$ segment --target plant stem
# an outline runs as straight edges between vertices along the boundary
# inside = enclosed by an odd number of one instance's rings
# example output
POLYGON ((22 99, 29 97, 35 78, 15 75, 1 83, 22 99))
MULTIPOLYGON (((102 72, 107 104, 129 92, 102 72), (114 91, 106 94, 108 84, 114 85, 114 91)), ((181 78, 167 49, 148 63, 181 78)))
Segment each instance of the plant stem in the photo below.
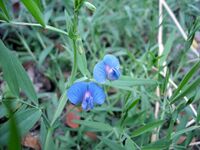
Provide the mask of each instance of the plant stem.
POLYGON ((71 76, 69 81, 69 85, 70 87, 73 82, 75 78, 77 71, 77 44, 76 46, 78 35, 77 31, 78 21, 78 12, 76 11, 74 11, 74 15, 73 26, 73 35, 71 39, 72 39, 73 43, 74 56, 73 61, 72 71, 71 76))
MULTIPOLYGON (((0 22, 10 25, 11 24, 16 25, 31 26, 39 27, 43 28, 40 24, 34 23, 20 22, 10 21, 9 23, 3 20, 0 20, 0 22)), ((70 35, 68 33, 62 30, 52 26, 48 25, 46 25, 45 29, 56 32, 63 34, 67 36, 70 35)))

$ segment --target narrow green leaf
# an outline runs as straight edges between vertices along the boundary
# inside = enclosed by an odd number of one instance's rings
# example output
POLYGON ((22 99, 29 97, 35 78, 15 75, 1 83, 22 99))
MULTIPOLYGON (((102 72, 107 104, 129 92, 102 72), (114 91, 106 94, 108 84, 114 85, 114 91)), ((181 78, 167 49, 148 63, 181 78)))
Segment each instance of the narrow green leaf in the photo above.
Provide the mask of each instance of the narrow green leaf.
POLYGON ((17 97, 19 94, 19 88, 20 88, 26 93, 27 97, 33 101, 33 102, 37 101, 37 96, 34 89, 33 85, 28 76, 26 72, 15 55, 9 50, 5 46, 1 40, 0 42, 0 65, 2 66, 3 74, 4 72, 4 77, 7 82, 9 87, 13 94, 15 94, 17 97))
POLYGON ((173 142, 167 139, 168 138, 165 138, 161 139, 157 141, 144 146, 142 146, 142 150, 160 150, 169 149, 170 143, 173 142))
POLYGON ((20 150, 21 148, 20 139, 19 130, 18 132, 18 127, 15 116, 13 116, 12 102, 8 101, 4 103, 7 109, 9 115, 9 119, 10 118, 8 122, 10 131, 9 137, 8 148, 10 150, 20 150))
POLYGON ((185 129, 183 129, 172 134, 172 135, 171 139, 175 138, 175 137, 188 132, 195 130, 200 128, 200 126, 192 126, 190 127, 189 127, 185 129))
POLYGON ((44 146, 44 150, 54 150, 55 148, 52 135, 53 133, 53 132, 52 128, 49 128, 47 132, 46 138, 44 146))
POLYGON ((87 62, 85 54, 85 52, 81 53, 83 54, 77 53, 77 57, 78 61, 77 60, 78 67, 82 74, 82 75, 86 76, 90 73, 89 72, 87 68, 87 62))
MULTIPOLYGON (((26 109, 28 110, 18 112, 14 114, 14 116, 16 119, 16 120, 21 137, 22 136, 29 131, 40 118, 41 116, 41 111, 38 109, 32 108, 30 109, 26 109)), ((7 121, 7 122, 3 124, 0 128, 0 144, 3 145, 7 144, 9 135, 10 133, 9 125, 9 121, 7 121)))
POLYGON ((142 112, 135 114, 131 116, 126 117, 123 123, 123 125, 131 125, 135 123, 137 121, 142 117, 144 116, 145 112, 146 111, 142 111, 142 112))
POLYGON ((45 124, 45 120, 44 122, 43 118, 41 118, 40 125, 40 136, 41 148, 44 149, 45 141, 47 133, 47 129, 45 124))
POLYGON ((0 12, 0 18, 1 20, 5 20, 5 21, 9 22, 8 18, 6 17, 4 13, 0 12))
POLYGON ((105 84, 106 85, 121 89, 132 91, 134 86, 140 86, 151 85, 155 85, 157 84, 155 80, 147 79, 134 78, 127 76, 122 76, 119 80, 113 81, 106 81, 105 84))
POLYGON ((185 88, 181 91, 181 93, 176 96, 176 97, 172 99, 170 103, 173 104, 174 103, 188 94, 189 94, 194 91, 195 91, 195 90, 200 84, 200 77, 195 80, 185 88))
POLYGON ((150 131, 155 128, 158 127, 163 124, 163 121, 161 120, 153 122, 152 122, 145 125, 144 126, 137 129, 132 133, 133 137, 135 137, 147 132, 150 131))
POLYGON ((187 42, 185 44, 185 51, 186 53, 189 49, 190 51, 190 48, 194 41, 195 34, 198 30, 199 32, 200 26, 200 17, 197 17, 193 22, 192 21, 188 31, 188 35, 187 42))
POLYGON ((175 35, 175 29, 170 36, 169 36, 167 41, 164 47, 164 50, 163 55, 160 60, 160 62, 159 60, 160 66, 162 66, 165 60, 166 60, 171 49, 176 36, 175 35))
POLYGON ((7 20, 10 20, 10 18, 9 14, 7 10, 8 10, 5 5, 3 0, 0 0, 0 7, 1 9, 4 13, 7 20))
POLYGON ((113 128, 109 125, 101 122, 96 122, 84 120, 75 120, 72 122, 76 122, 75 123, 83 125, 89 127, 96 129, 99 131, 112 131, 113 128))
POLYGON ((129 138, 128 138, 125 143, 125 149, 128 150, 136 150, 136 148, 134 142, 129 138))
POLYGON ((57 119, 61 114, 64 108, 67 101, 66 94, 66 92, 63 92, 63 93, 60 99, 59 98, 59 103, 55 113, 54 114, 53 118, 51 122, 51 126, 54 124, 57 119))
POLYGON ((196 122, 199 123, 200 121, 200 106, 199 104, 197 111, 197 115, 196 122))
POLYGON ((40 10, 43 11, 43 8, 41 0, 34 0, 40 10))
POLYGON ((52 50, 53 49, 53 45, 51 45, 49 46, 42 51, 39 57, 39 63, 38 61, 39 65, 42 65, 43 62, 48 55, 52 50))
POLYGON ((14 66, 12 62, 13 61, 11 56, 12 54, 5 46, 1 40, 0 42, 0 65, 1 65, 4 76, 5 81, 6 80, 9 87, 12 93, 17 96, 19 95, 19 85, 17 79, 15 70, 14 66))
POLYGON ((180 83, 178 87, 174 93, 171 98, 172 100, 177 94, 178 96, 178 94, 185 85, 187 85, 188 81, 191 79, 194 74, 198 69, 200 65, 200 61, 198 62, 197 62, 185 76, 181 82, 180 83))
POLYGON ((43 17, 43 15, 39 8, 34 0, 21 0, 21 1, 32 15, 37 21, 39 23, 44 27, 45 27, 45 23, 43 17))
POLYGON ((125 111, 125 112, 122 117, 121 120, 121 121, 120 125, 124 124, 124 122, 128 115, 128 113, 136 104, 137 106, 138 101, 139 103, 140 98, 137 99, 133 101, 132 102, 129 106, 128 104, 128 106, 125 111))
POLYGON ((137 104, 140 100, 140 98, 135 99, 137 100, 132 101, 132 103, 128 106, 127 111, 127 112, 131 110, 136 104, 137 106, 137 104))
POLYGON ((112 140, 110 140, 106 138, 101 138, 101 141, 105 143, 111 150, 124 150, 124 149, 121 145, 116 142, 115 142, 112 140))

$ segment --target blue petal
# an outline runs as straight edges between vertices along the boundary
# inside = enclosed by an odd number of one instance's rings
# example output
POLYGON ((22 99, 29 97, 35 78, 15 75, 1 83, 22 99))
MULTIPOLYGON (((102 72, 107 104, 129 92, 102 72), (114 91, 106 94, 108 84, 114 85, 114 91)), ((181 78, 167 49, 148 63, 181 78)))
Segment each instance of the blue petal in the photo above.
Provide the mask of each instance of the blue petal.
POLYGON ((93 99, 93 97, 89 96, 91 97, 87 97, 84 101, 83 99, 82 106, 82 108, 87 111, 93 109, 94 105, 93 102, 94 104, 93 99))
POLYGON ((113 67, 112 72, 108 73, 107 77, 109 81, 110 80, 115 80, 119 79, 120 75, 120 70, 115 68, 114 69, 113 67))
POLYGON ((84 100, 82 103, 82 106, 83 110, 87 110, 88 105, 87 101, 84 100))
POLYGON ((74 84, 68 89, 67 94, 67 96, 71 103, 76 104, 78 104, 82 102, 84 95, 87 90, 87 87, 88 83, 84 82, 78 82, 74 84))
POLYGON ((105 64, 112 68, 119 68, 120 64, 119 65, 119 61, 115 56, 108 54, 109 55, 105 55, 103 59, 104 64, 105 64))
POLYGON ((93 98, 93 101, 98 104, 103 104, 105 100, 106 96, 102 88, 100 87, 96 84, 92 82, 90 84, 89 82, 88 90, 90 91, 93 98))
POLYGON ((98 82, 102 83, 105 82, 106 78, 106 74, 105 67, 104 63, 101 61, 97 63, 94 68, 93 73, 94 79, 98 82))

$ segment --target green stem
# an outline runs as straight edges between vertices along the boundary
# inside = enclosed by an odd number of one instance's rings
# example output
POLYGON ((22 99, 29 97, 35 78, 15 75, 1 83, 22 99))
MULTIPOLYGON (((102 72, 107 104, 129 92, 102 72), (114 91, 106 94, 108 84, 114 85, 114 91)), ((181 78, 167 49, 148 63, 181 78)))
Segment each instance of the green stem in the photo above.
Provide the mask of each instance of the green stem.
POLYGON ((77 71, 77 44, 76 46, 78 34, 77 32, 78 20, 78 12, 74 11, 74 15, 73 28, 73 35, 72 39, 73 43, 74 54, 73 63, 71 76, 69 82, 69 86, 72 84, 75 78, 77 71))
MULTIPOLYGON (((10 21, 9 23, 3 20, 0 20, 0 22, 10 25, 11 24, 16 25, 31 26, 39 27, 43 28, 40 24, 34 23, 20 22, 10 21)), ((48 25, 46 25, 45 29, 56 32, 63 34, 67 36, 70 35, 68 33, 62 30, 52 26, 48 25)))

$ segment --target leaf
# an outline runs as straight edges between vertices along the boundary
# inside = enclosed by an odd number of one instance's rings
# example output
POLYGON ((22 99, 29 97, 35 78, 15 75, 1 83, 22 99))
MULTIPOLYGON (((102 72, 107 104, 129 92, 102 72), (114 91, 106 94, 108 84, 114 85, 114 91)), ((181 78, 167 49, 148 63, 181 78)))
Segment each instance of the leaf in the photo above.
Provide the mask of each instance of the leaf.
POLYGON ((108 138, 101 138, 101 141, 107 145, 111 150, 124 150, 124 149, 121 145, 117 143, 112 140, 106 139, 108 138))
POLYGON ((200 26, 200 17, 198 17, 194 20, 196 21, 191 22, 191 24, 188 31, 189 34, 188 35, 187 42, 185 44, 185 49, 186 53, 190 48, 192 44, 193 47, 197 47, 195 45, 196 41, 194 40, 195 34, 198 30, 199 32, 200 26))
POLYGON ((32 15, 36 20, 36 21, 42 25, 44 27, 45 27, 45 23, 43 17, 43 15, 39 8, 34 0, 21 0, 21 1, 32 15))
POLYGON ((146 112, 144 111, 141 112, 136 114, 135 114, 131 116, 126 117, 123 123, 123 125, 131 125, 137 121, 142 117, 143 117, 146 112))
MULTIPOLYGON (((169 69, 167 69, 166 76, 164 77, 164 81, 162 82, 161 80, 162 85, 161 83, 161 91, 164 95, 167 88, 169 81, 170 76, 169 69)), ((163 77, 162 76, 162 78, 163 78, 163 77)))
POLYGON ((19 88, 20 88, 26 93, 27 97, 33 101, 34 103, 37 99, 37 96, 34 89, 33 85, 28 76, 26 72, 15 55, 13 55, 13 53, 7 49, 1 40, 0 43, 0 64, 2 67, 3 72, 5 80, 6 80, 11 91, 11 92, 17 96, 19 96, 19 88))
POLYGON ((86 76, 90 73, 89 72, 87 68, 87 62, 85 54, 85 52, 81 52, 83 53, 81 55, 78 51, 77 56, 78 62, 77 60, 78 67, 82 74, 82 75, 86 76))
POLYGON ((197 115, 196 122, 199 123, 200 121, 200 106, 199 104, 197 111, 197 115))
POLYGON ((39 141, 40 139, 41 149, 44 149, 45 141, 47 133, 47 130, 44 119, 42 118, 41 117, 40 126, 40 137, 39 141))
POLYGON ((112 131, 113 128, 109 125, 101 122, 97 122, 82 120, 74 120, 73 122, 86 126, 92 128, 97 129, 99 131, 112 131))
POLYGON ((132 136, 135 137, 147 132, 150 131, 155 128, 158 127, 163 124, 163 121, 161 120, 153 122, 152 122, 145 125, 144 126, 137 129, 132 133, 132 136))
POLYGON ((175 35, 175 29, 170 36, 169 36, 164 48, 163 56, 161 57, 159 62, 160 64, 160 66, 162 66, 165 60, 166 60, 171 49, 176 36, 175 35))
POLYGON ((195 91, 195 90, 200 84, 200 77, 195 80, 181 91, 181 93, 176 96, 176 97, 172 99, 170 103, 173 104, 174 103, 188 94, 189 94, 194 91, 195 91))
POLYGON ((5 15, 4 13, 0 12, 0 18, 1 20, 5 20, 5 21, 9 22, 9 21, 5 15))
MULTIPOLYGON (((182 81, 180 83, 178 87, 174 93, 171 98, 172 99, 177 95, 186 84, 187 86, 188 81, 191 79, 194 74, 198 69, 200 65, 200 61, 196 63, 191 69, 184 77, 182 81)), ((170 100, 172 101, 174 100, 170 100)))
POLYGON ((125 143, 125 149, 128 150, 136 150, 136 148, 134 142, 129 138, 128 138, 125 143))
POLYGON ((13 116, 12 103, 10 101, 6 101, 8 102, 5 102, 5 105, 7 109, 9 115, 9 119, 10 118, 8 122, 9 126, 10 133, 9 136, 8 149, 11 150, 20 150, 21 148, 20 139, 20 135, 18 129, 18 125, 17 125, 15 116, 13 116))
POLYGON ((193 130, 199 129, 200 127, 200 126, 192 126, 190 127, 189 127, 185 129, 183 129, 172 134, 171 140, 172 139, 176 138, 175 137, 185 133, 189 132, 193 130))
POLYGON ((40 10, 43 11, 43 8, 41 0, 34 0, 40 10))
POLYGON ((53 45, 51 45, 49 46, 42 51, 39 57, 39 62, 38 60, 39 65, 42 65, 43 62, 48 55, 52 50, 53 49, 53 45))
POLYGON ((9 14, 7 10, 8 10, 5 5, 3 1, 4 0, 0 0, 0 7, 4 14, 6 18, 6 21, 10 20, 10 18, 9 14))
POLYGON ((124 115, 123 113, 123 118, 122 116, 120 125, 124 124, 124 122, 128 115, 128 113, 136 104, 137 106, 138 101, 139 103, 140 98, 135 99, 137 100, 132 101, 131 105, 130 103, 129 105, 126 109, 124 115))
POLYGON ((119 80, 111 81, 106 81, 105 85, 106 85, 117 88, 131 91, 135 90, 132 88, 135 86, 153 85, 156 85, 156 81, 154 80, 148 79, 134 78, 127 76, 122 76, 119 80))
MULTIPOLYGON (((40 118, 41 116, 41 112, 40 110, 35 108, 30 108, 32 109, 28 109, 24 111, 16 112, 14 115, 14 116, 16 119, 16 120, 18 127, 19 130, 21 135, 22 136, 28 132, 40 118)), ((8 139, 10 132, 9 125, 9 121, 7 121, 7 122, 3 124, 0 128, 0 144, 3 145, 7 144, 8 139)))
POLYGON ((128 113, 136 104, 137 106, 137 103, 142 99, 140 98, 135 99, 137 100, 132 101, 132 103, 128 106, 127 111, 128 113))
POLYGON ((169 148, 171 141, 165 138, 164 138, 162 139, 161 139, 157 141, 144 146, 142 146, 142 150, 158 150, 169 149, 169 148))
POLYGON ((64 92, 59 100, 59 103, 55 113, 54 114, 53 118, 51 122, 51 126, 54 124, 57 119, 61 114, 64 108, 67 101, 66 94, 66 92, 64 92))

